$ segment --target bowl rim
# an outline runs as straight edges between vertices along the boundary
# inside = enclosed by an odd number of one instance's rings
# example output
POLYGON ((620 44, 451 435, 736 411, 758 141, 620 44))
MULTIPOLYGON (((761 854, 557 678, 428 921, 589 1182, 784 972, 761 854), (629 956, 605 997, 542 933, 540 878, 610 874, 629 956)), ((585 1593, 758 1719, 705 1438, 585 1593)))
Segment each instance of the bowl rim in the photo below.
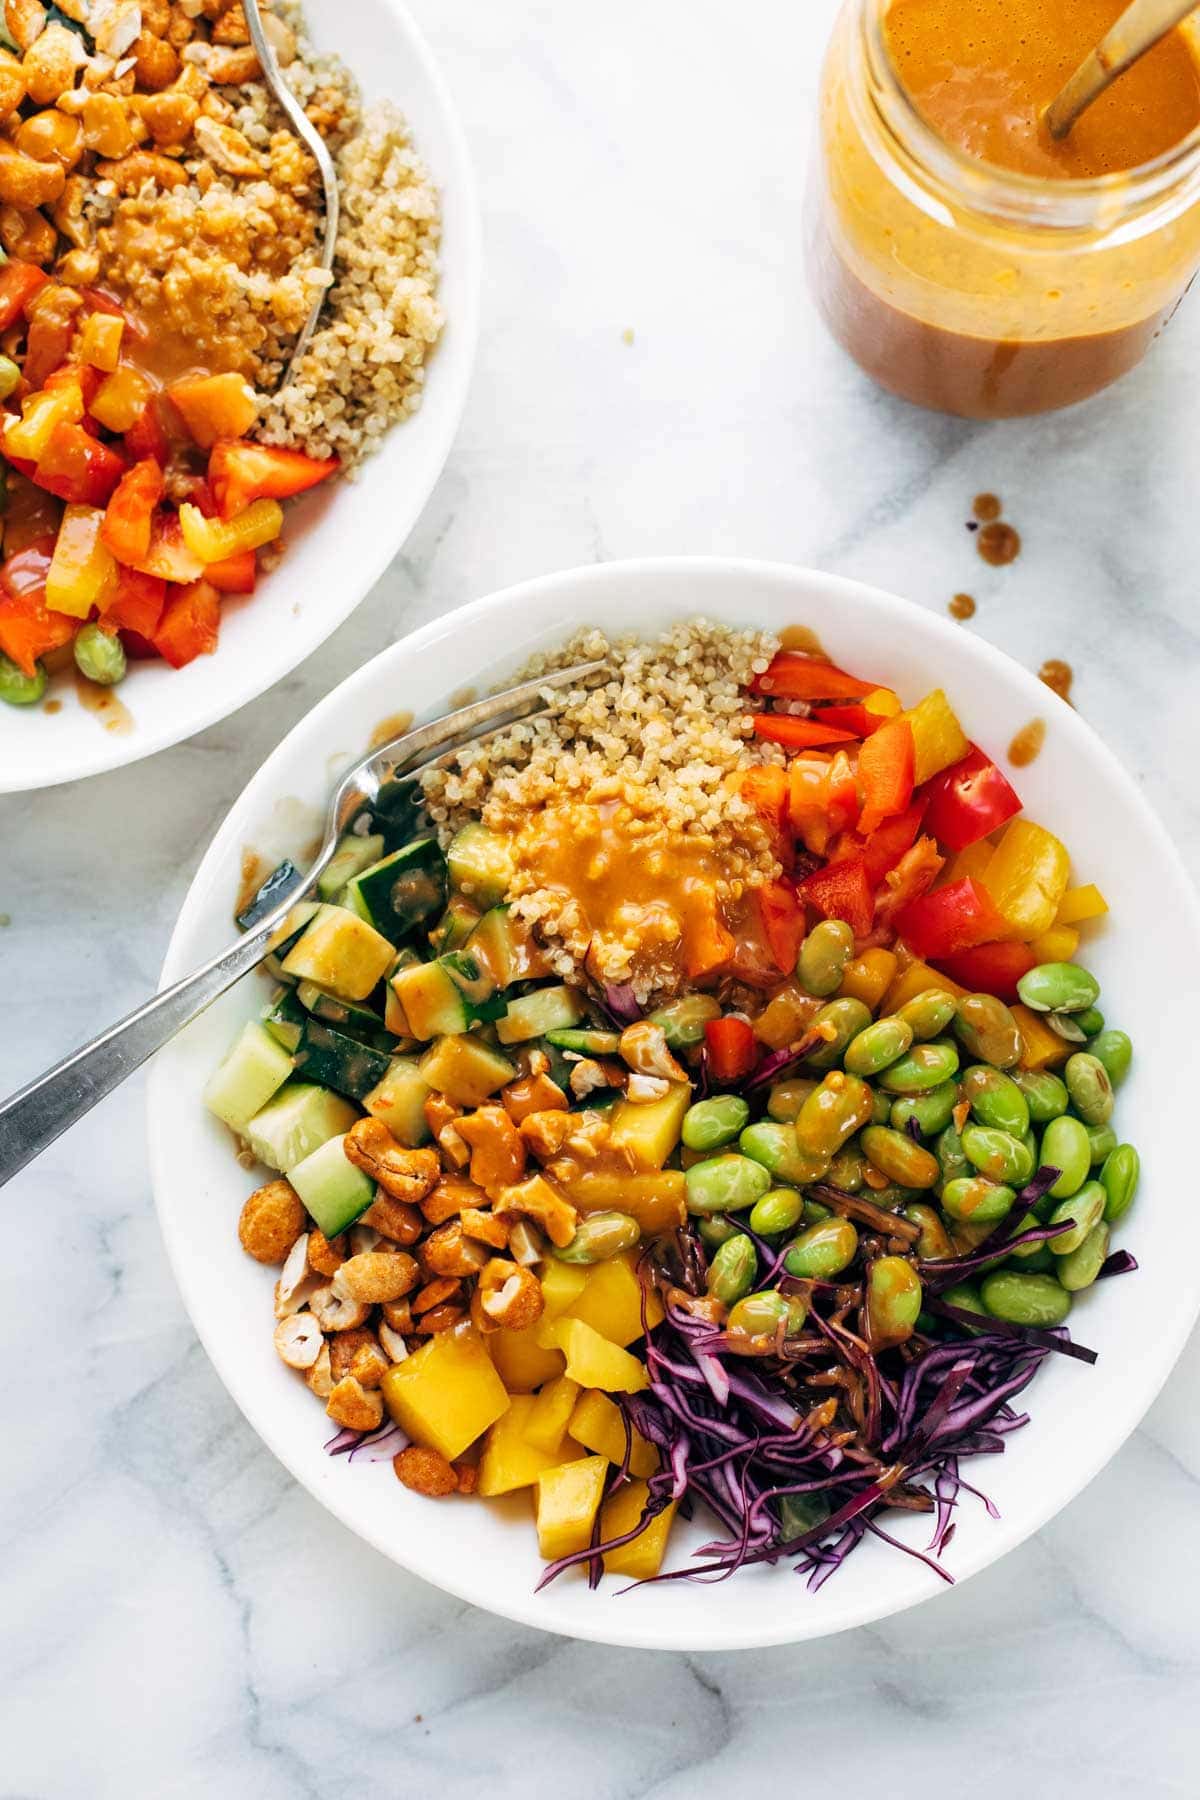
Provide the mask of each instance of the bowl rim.
MULTIPOLYGON (((39 777, 34 769, 13 779, 0 767, 0 794, 41 791, 133 765, 195 736, 271 690, 328 639, 361 604, 405 546, 443 472, 460 427, 476 363, 480 331, 483 272, 483 230, 476 173, 462 117, 428 41, 403 0, 383 0, 428 84, 438 108, 447 143, 446 166, 435 172, 439 192, 453 191, 457 216, 455 259, 462 291, 452 324, 458 352, 443 362, 446 399, 442 424, 425 461, 423 473, 406 490, 408 524, 399 543, 382 533, 363 559, 361 577, 347 586, 345 599, 320 609, 306 609, 286 638, 286 650, 266 682, 252 672, 258 665, 246 657, 240 678, 232 673, 228 685, 176 725, 169 717, 156 728, 124 738, 117 734, 97 735, 95 753, 84 766, 39 777)), ((316 529, 329 531, 332 522, 323 518, 316 529)))
MULTIPOLYGON (((748 1650, 828 1637, 902 1612, 946 1590, 936 1581, 925 1593, 860 1603, 812 1631, 791 1609, 765 1610, 763 1627, 722 1631, 701 1621, 685 1634, 642 1625, 635 1608, 610 1612, 599 1606, 583 1626, 547 1615, 543 1598, 531 1593, 520 1602, 506 1603, 482 1597, 469 1579, 430 1573, 419 1554, 411 1554, 350 1513, 332 1484, 318 1488, 292 1458, 286 1430, 278 1428, 269 1407, 241 1390, 231 1355, 195 1317, 180 1235, 160 1198, 172 1181, 168 1146, 157 1126, 156 1087, 165 1078, 165 1060, 152 1066, 146 1092, 146 1120, 152 1188, 167 1255, 191 1323, 227 1392, 261 1440, 309 1494, 360 1538, 401 1567, 451 1595, 504 1618, 562 1636, 632 1648, 695 1651, 748 1650)), ((266 790, 289 759, 293 737, 319 724, 355 687, 371 685, 378 664, 425 650, 445 639, 467 634, 475 620, 566 587, 582 590, 666 575, 695 575, 789 583, 820 583, 822 594, 834 601, 841 596, 921 618, 922 626, 948 641, 963 642, 962 628, 908 599, 866 582, 797 564, 741 557, 668 555, 585 565, 532 578, 462 605, 388 646, 340 682, 284 737, 242 789, 211 840, 189 886, 166 951, 159 989, 188 973, 182 947, 208 903, 208 877, 240 833, 235 825, 249 792, 266 790)), ((985 1549, 953 1569, 956 1589, 1015 1549, 1071 1503, 1120 1450, 1155 1400, 1173 1369, 1200 1314, 1200 1275, 1188 1293, 1181 1282, 1174 1287, 1174 1310, 1153 1343, 1139 1352, 1139 1392, 1113 1427, 1110 1409, 1098 1420, 1091 1453, 1041 1491, 1015 1525, 1006 1517, 992 1522, 985 1549)), ((1130 802, 1176 877, 1192 932, 1200 942, 1200 894, 1168 831, 1129 773, 1095 730, 1019 663, 985 639, 968 639, 979 659, 1041 708, 1053 703, 1056 727, 1076 737, 1130 802)), ((562 620, 563 636, 586 621, 570 616, 562 620)))

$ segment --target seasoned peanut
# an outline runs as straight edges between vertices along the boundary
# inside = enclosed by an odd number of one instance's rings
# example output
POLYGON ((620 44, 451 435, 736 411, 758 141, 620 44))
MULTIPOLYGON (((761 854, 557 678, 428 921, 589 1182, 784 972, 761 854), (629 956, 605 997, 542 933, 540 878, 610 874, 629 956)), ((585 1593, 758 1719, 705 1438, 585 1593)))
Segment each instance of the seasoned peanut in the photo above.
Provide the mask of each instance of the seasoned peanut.
POLYGON ((120 158, 135 150, 137 141, 130 125, 127 107, 115 96, 105 93, 89 94, 84 101, 80 115, 83 135, 87 148, 108 159, 120 158))
POLYGON ((567 1139, 575 1128, 575 1117, 566 1111, 551 1110, 528 1114, 520 1121, 520 1134, 529 1151, 543 1163, 560 1154, 567 1139))
POLYGON ((198 100, 181 91, 177 86, 156 95, 136 96, 132 104, 136 114, 144 123, 156 145, 165 148, 181 146, 187 142, 199 114, 200 104, 198 100))
POLYGON ((377 1193, 376 1199, 363 1215, 361 1222, 373 1228, 383 1237, 403 1246, 408 1246, 416 1242, 421 1235, 422 1225, 421 1215, 415 1207, 394 1199, 390 1195, 377 1193))
POLYGON ((663 1027, 648 1020, 640 1020, 626 1027, 621 1034, 619 1047, 621 1055, 630 1068, 639 1074, 660 1077, 672 1082, 688 1081, 688 1075, 669 1049, 663 1027))
POLYGON ((255 156, 248 141, 242 133, 232 126, 218 122, 208 117, 197 118, 194 133, 197 144, 215 166, 230 174, 254 177, 262 174, 262 163, 255 156))
POLYGON ((567 1094, 544 1072, 523 1077, 502 1089, 500 1099, 513 1121, 519 1125, 527 1116, 543 1111, 568 1110, 567 1094))
POLYGON ((482 1313, 494 1324, 511 1330, 521 1330, 535 1323, 544 1310, 544 1298, 540 1281, 532 1271, 505 1259, 495 1258, 488 1262, 480 1275, 478 1289, 482 1313))
POLYGON ((443 1331, 451 1329, 462 1321, 466 1315, 463 1306, 446 1303, 437 1307, 424 1314, 415 1324, 416 1333, 433 1335, 443 1331))
POLYGON ((464 1209, 459 1216, 463 1231, 466 1236, 499 1249, 506 1248, 509 1240, 509 1228, 505 1222, 495 1218, 491 1212, 471 1207, 464 1209))
POLYGON ((471 1495, 476 1491, 478 1480, 478 1469, 476 1465, 463 1463, 454 1465, 458 1482, 458 1492, 462 1495, 471 1495))
POLYGON ((419 1203, 434 1186, 440 1172, 436 1153, 425 1149, 412 1150, 401 1147, 386 1126, 378 1119, 367 1117, 357 1121, 344 1140, 345 1154, 350 1161, 374 1179, 383 1190, 397 1200, 412 1204, 419 1203))
POLYGON ((378 1328, 379 1343, 392 1366, 407 1359, 408 1352, 404 1337, 385 1322, 381 1322, 378 1328))
POLYGON ((421 1210, 425 1221, 431 1225, 439 1225, 458 1215, 467 1208, 481 1208, 487 1204, 487 1197, 483 1190, 467 1179, 459 1176, 445 1176, 422 1202, 421 1210))
POLYGON ((259 78, 261 71, 257 57, 251 47, 195 46, 189 48, 198 49, 203 48, 206 53, 199 61, 212 82, 218 86, 239 85, 259 78))
POLYGON ((338 1332, 355 1329, 364 1324, 369 1313, 369 1305, 335 1294, 332 1285, 318 1286, 309 1296, 309 1307, 325 1332, 338 1332))
POLYGON ((332 1379, 336 1382, 353 1371, 352 1365, 359 1351, 376 1343, 375 1333, 365 1325, 339 1333, 329 1340, 330 1362, 332 1379))
POLYGON ((16 132, 15 142, 19 151, 37 161, 57 161, 67 171, 81 159, 84 148, 84 132, 80 122, 55 109, 47 109, 22 121, 16 132))
POLYGON ((415 1446, 410 1446, 393 1457, 393 1465, 396 1476, 405 1488, 428 1497, 443 1497, 458 1491, 459 1478, 450 1462, 436 1450, 415 1446))
POLYGON ((223 45, 245 45, 251 43, 244 8, 235 0, 235 3, 227 8, 214 23, 211 32, 211 43, 223 45))
POLYGON ((554 1244, 561 1248, 572 1240, 578 1220, 576 1209, 543 1175, 534 1175, 521 1184, 504 1190, 492 1204, 495 1215, 505 1219, 515 1217, 527 1218, 542 1229, 554 1244))
POLYGON ((64 25, 55 22, 48 25, 24 55, 22 65, 28 97, 41 106, 52 105, 60 96, 74 86, 76 71, 88 59, 80 38, 64 25))
POLYGON ((366 1390, 354 1376, 346 1376, 333 1385, 326 1407, 327 1415, 344 1428, 364 1432, 376 1430, 382 1422, 383 1412, 382 1396, 378 1390, 366 1390))
POLYGON ((310 1370, 316 1362, 323 1346, 324 1340, 318 1323, 310 1313, 298 1313, 278 1321, 274 1331, 274 1343, 279 1356, 289 1367, 300 1370, 310 1370))
POLYGON ((486 1247, 465 1236, 460 1219, 454 1218, 436 1228, 420 1247, 421 1266, 428 1274, 458 1278, 475 1274, 487 1260, 486 1247))
POLYGON ((393 1302, 383 1303, 380 1310, 384 1321, 394 1331, 403 1335, 411 1333, 413 1320, 411 1305, 407 1299, 393 1302))
POLYGON ((111 180, 121 194, 137 193, 147 182, 167 190, 186 184, 188 177, 187 171, 178 163, 153 151, 138 149, 116 160, 99 160, 96 165, 96 174, 101 179, 111 180))
POLYGON ((318 1228, 314 1227, 309 1231, 308 1246, 308 1260, 310 1268, 327 1278, 332 1277, 345 1259, 345 1235, 340 1235, 329 1241, 318 1228))
POLYGON ((245 1202, 239 1219, 238 1234, 243 1249, 259 1263, 282 1264, 304 1229, 306 1217, 303 1205, 295 1191, 285 1179, 281 1178, 268 1183, 251 1194, 245 1202))
POLYGON ((0 139, 0 200, 28 211, 55 202, 63 194, 67 177, 59 161, 40 162, 24 155, 8 140, 0 139))
POLYGON ((24 212, 12 206, 4 206, 0 211, 0 241, 8 254, 26 262, 44 265, 52 261, 57 245, 57 232, 40 211, 24 212))
POLYGON ((7 117, 20 105, 26 94, 26 86, 24 72, 20 62, 8 50, 0 50, 0 116, 7 117))
MULTIPOLYGON (((100 271, 100 257, 97 251, 90 249, 72 249, 61 258, 57 266, 57 273, 62 280, 76 285, 89 286, 97 282, 100 271)), ((41 215, 32 215, 34 220, 41 215)))
POLYGON ((361 1302, 369 1305, 401 1298, 416 1286, 419 1271, 414 1260, 408 1253, 368 1252, 353 1257, 342 1263, 332 1279, 332 1290, 339 1299, 361 1302))
POLYGON ((307 1302, 320 1283, 320 1278, 307 1267, 307 1237, 303 1235, 296 1240, 287 1257, 274 1290, 274 1307, 276 1319, 281 1319, 298 1312, 307 1302))
POLYGON ((486 1105, 459 1120, 456 1128, 472 1150, 470 1169, 471 1179, 491 1197, 501 1189, 519 1182, 525 1172, 526 1158, 525 1147, 512 1120, 502 1106, 486 1105))
POLYGON ((461 1284, 458 1280, 443 1277, 427 1282, 412 1299, 412 1312, 415 1319, 452 1299, 457 1302, 461 1297, 461 1284))
POLYGON ((179 57, 177 52, 168 42, 148 31, 143 31, 132 46, 132 53, 135 59, 135 73, 137 84, 144 89, 156 92, 168 87, 179 71, 179 57))
POLYGON ((8 34, 21 50, 28 50, 36 41, 46 27, 47 9, 36 0, 5 0, 4 13, 8 34))
POLYGON ((305 1373, 304 1379, 307 1386, 320 1399, 327 1400, 332 1390, 331 1353, 329 1344, 324 1342, 315 1362, 305 1373))

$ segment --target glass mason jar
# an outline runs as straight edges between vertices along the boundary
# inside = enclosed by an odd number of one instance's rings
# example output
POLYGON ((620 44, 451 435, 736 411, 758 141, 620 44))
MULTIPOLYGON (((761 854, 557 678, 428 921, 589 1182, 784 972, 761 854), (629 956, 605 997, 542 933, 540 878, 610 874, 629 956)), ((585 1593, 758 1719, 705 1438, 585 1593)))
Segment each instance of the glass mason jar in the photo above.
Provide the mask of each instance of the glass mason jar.
POLYGON ((1132 171, 1086 180, 1048 180, 1017 174, 968 158, 937 135, 918 114, 889 59, 883 25, 890 0, 844 0, 824 67, 820 115, 821 144, 810 202, 811 265, 818 302, 836 339, 886 389, 919 405, 972 418, 994 419, 1054 410, 1095 394, 1135 366, 1173 313, 1200 264, 1200 131, 1192 133, 1165 155, 1132 171))

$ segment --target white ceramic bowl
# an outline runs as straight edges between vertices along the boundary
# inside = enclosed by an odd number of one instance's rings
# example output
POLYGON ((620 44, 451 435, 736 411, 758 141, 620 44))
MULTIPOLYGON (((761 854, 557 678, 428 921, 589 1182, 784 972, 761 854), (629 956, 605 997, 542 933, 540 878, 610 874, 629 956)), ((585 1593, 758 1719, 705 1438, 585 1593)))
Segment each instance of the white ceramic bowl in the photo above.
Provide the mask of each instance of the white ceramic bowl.
POLYGON ((0 793, 44 787, 122 766, 189 737, 258 696, 322 643, 363 599, 404 543, 444 466, 463 410, 476 347, 481 271, 481 231, 470 154, 449 93, 425 42, 400 0, 305 0, 305 14, 317 48, 337 51, 359 82, 365 102, 388 97, 402 110, 441 194, 444 218, 440 296, 448 322, 430 362, 421 409, 394 430, 354 482, 340 481, 287 507, 286 557, 252 597, 225 601, 219 649, 176 672, 160 661, 133 663, 119 693, 134 722, 122 735, 106 730, 101 718, 79 706, 71 680, 59 678, 52 691, 64 704, 54 716, 0 704, 0 793))
MULTIPOLYGON (((909 603, 852 582, 790 567, 732 561, 678 559, 596 566, 531 582, 467 606, 395 645, 347 680, 293 731, 255 777, 218 832, 183 908, 162 974, 165 983, 190 970, 226 942, 242 847, 271 829, 280 796, 320 805, 334 757, 358 748, 375 720, 405 706, 432 717, 465 682, 484 688, 580 624, 648 633, 689 615, 775 628, 800 622, 816 628, 833 658, 896 687, 910 703, 935 684, 945 686, 971 735, 998 754, 1034 715, 1050 724, 1042 756, 1016 777, 1029 812, 1067 839, 1079 879, 1098 882, 1111 903, 1111 921, 1088 941, 1085 954, 1103 982, 1103 1011, 1132 1034, 1139 1056, 1119 1098, 1118 1129, 1144 1153, 1142 1195, 1119 1235, 1140 1261, 1142 1272, 1104 1283, 1077 1304, 1071 1328, 1101 1356, 1096 1368, 1051 1356, 1027 1397, 1034 1422, 1010 1438, 1007 1452, 968 1471, 999 1504, 999 1523, 967 1498, 945 1563, 960 1581, 1019 1543, 1077 1494, 1136 1426, 1174 1362, 1200 1307, 1200 1263, 1178 1257, 1178 1169, 1188 1166, 1195 1098, 1191 1008, 1164 1003, 1179 990, 1179 971, 1200 961, 1200 907, 1167 836, 1124 771, 1083 721, 1022 669, 977 637, 909 603)), ((879 1542, 869 1540, 815 1597, 786 1567, 753 1569, 717 1586, 680 1582, 592 1595, 575 1571, 535 1596, 540 1567, 527 1494, 502 1504, 429 1503, 400 1488, 388 1464, 349 1467, 322 1454, 330 1426, 308 1392, 278 1360, 270 1342, 272 1274, 242 1255, 234 1226, 254 1179, 237 1165, 228 1136, 201 1108, 200 1088, 241 1022, 263 1004, 263 988, 247 981, 159 1056, 149 1088, 153 1180, 166 1243, 190 1314, 220 1376, 254 1428, 310 1492, 354 1530, 406 1568, 485 1608, 556 1631, 634 1646, 730 1649, 821 1636, 900 1610, 942 1589, 933 1573, 879 1542)), ((923 1547, 930 1525, 923 1516, 888 1526, 923 1547)), ((676 1528, 672 1561, 682 1561, 699 1528, 676 1528)))

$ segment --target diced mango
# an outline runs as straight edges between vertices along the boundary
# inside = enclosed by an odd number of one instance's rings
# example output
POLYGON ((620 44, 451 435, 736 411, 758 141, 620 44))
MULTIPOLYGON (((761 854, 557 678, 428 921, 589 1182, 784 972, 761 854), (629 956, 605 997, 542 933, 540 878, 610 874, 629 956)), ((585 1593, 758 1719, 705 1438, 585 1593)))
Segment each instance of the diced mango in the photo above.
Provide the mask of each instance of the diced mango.
POLYGON ((81 327, 76 345, 81 362, 109 373, 117 369, 125 321, 117 315, 96 312, 89 315, 81 327))
POLYGON ((888 990, 881 1009, 882 1013, 890 1015, 916 995, 934 989, 960 996, 969 990, 918 959, 914 960, 902 969, 888 990))
POLYGON ((1093 883, 1068 889, 1061 899, 1055 921, 1056 925, 1077 925, 1102 916, 1108 912, 1108 904, 1100 890, 1093 883))
POLYGON ((1080 944, 1080 932, 1074 927, 1055 924, 1030 942, 1029 949, 1039 963, 1058 962, 1070 962, 1074 957, 1080 944))
POLYGON ((120 433, 128 431, 146 407, 151 391, 149 382, 134 369, 127 365, 117 369, 101 383, 89 407, 92 417, 108 429, 120 433))
POLYGON ((175 383, 167 390, 187 429, 197 444, 208 449, 220 439, 235 439, 244 435, 256 421, 258 407, 254 392, 246 378, 230 371, 212 375, 190 378, 175 383))
POLYGON ((1027 942, 1051 927, 1067 889, 1070 866, 1067 850, 1057 837, 1032 821, 1019 817, 1009 823, 985 872, 982 883, 1009 924, 1011 937, 1027 942))
POLYGON ((540 1473, 535 1483, 536 1518, 540 1553, 548 1562, 584 1549, 590 1544, 596 1512, 601 1504, 608 1465, 602 1456, 588 1456, 540 1473))
POLYGON ((582 1386, 599 1388, 607 1392, 637 1392, 649 1386, 649 1377, 643 1364, 626 1350, 609 1341, 584 1320, 572 1318, 563 1318, 537 1326, 537 1339, 544 1349, 560 1349, 566 1357, 566 1374, 582 1386))
POLYGON ((317 983, 344 1000, 362 1001, 372 992, 395 955, 394 947, 374 928, 349 909, 333 905, 322 905, 282 964, 285 974, 317 983))
POLYGON ((667 1170, 633 1175, 618 1171, 584 1169, 559 1184, 581 1215, 597 1211, 618 1210, 635 1218, 644 1236, 650 1237, 670 1232, 682 1226, 686 1217, 686 1185, 680 1170, 667 1170))
POLYGON ((893 952, 879 948, 869 948, 859 957, 847 962, 838 996, 858 999, 872 1011, 876 1010, 895 977, 899 961, 893 952))
POLYGON ((681 1082, 672 1084, 669 1092, 659 1100, 638 1104, 621 1099, 611 1111, 611 1144, 628 1152, 636 1168, 643 1171, 660 1170, 679 1141, 682 1120, 691 1100, 690 1084, 681 1082))
MULTIPOLYGON (((642 1288, 636 1270, 637 1252, 615 1256, 584 1270, 585 1282, 580 1294, 567 1309, 566 1317, 582 1320, 610 1342, 623 1347, 643 1336, 642 1311, 642 1288)), ((646 1295, 646 1314, 651 1328, 662 1320, 664 1311, 656 1293, 652 1291, 646 1295)))
POLYGON ((525 1436, 534 1447, 550 1452, 556 1452, 561 1448, 574 1407, 581 1391, 579 1384, 564 1375, 556 1378, 545 1384, 536 1396, 526 1425, 525 1436))
POLYGON ((420 1060, 418 1067, 424 1079, 439 1092, 467 1108, 479 1107, 494 1093, 514 1078, 514 1066, 476 1036, 469 1034, 450 1034, 438 1038, 420 1060))
POLYGON ((969 743, 944 691, 939 688, 926 695, 917 706, 902 714, 912 728, 915 754, 914 783, 919 786, 941 770, 961 760, 968 753, 969 743))
MULTIPOLYGON (((606 1554, 603 1560, 605 1573, 626 1576, 635 1580, 648 1579, 658 1574, 664 1557, 668 1537, 676 1509, 676 1503, 671 1503, 650 1522, 642 1533, 627 1544, 606 1554)), ((600 1535, 605 1542, 635 1528, 644 1510, 648 1496, 648 1485, 642 1481, 632 1481, 619 1488, 603 1506, 600 1535)))
POLYGON ((1021 1042, 1020 1064, 1024 1069, 1035 1070, 1051 1067, 1066 1061, 1073 1047, 1045 1024, 1041 1017, 1023 1005, 1017 1004, 1011 1009, 1018 1026, 1021 1042))
POLYGON ((802 1036, 819 1008, 822 1002, 807 994, 796 982, 787 982, 775 995, 754 1021, 754 1033, 761 1043, 774 1050, 785 1048, 802 1036))
MULTIPOLYGON (((580 1395, 569 1421, 569 1433, 572 1439, 618 1466, 623 1463, 625 1452, 625 1431, 621 1410, 607 1395, 596 1390, 588 1390, 580 1395)), ((634 1476, 644 1478, 656 1472, 659 1465, 658 1451, 634 1428, 629 1468, 634 1476)))
POLYGON ((586 1283, 587 1273, 584 1267, 561 1262, 549 1257, 542 1268, 541 1279, 544 1301, 543 1322, 559 1317, 580 1297, 586 1283))
POLYGON ((508 1409, 511 1400, 479 1334, 469 1325, 437 1334, 403 1362, 389 1369, 382 1382, 383 1396, 391 1417, 416 1443, 438 1450, 450 1461, 459 1456, 508 1409))
POLYGON ((477 1492, 484 1497, 493 1497, 532 1485, 544 1471, 575 1457, 574 1447, 553 1451, 541 1450, 527 1439, 526 1430, 535 1402, 531 1395, 518 1395, 513 1397, 506 1412, 493 1423, 487 1433, 479 1465, 477 1492))
POLYGON ((527 1393, 562 1375, 566 1364, 560 1349, 542 1347, 537 1340, 537 1333, 544 1321, 522 1330, 503 1329, 488 1335, 486 1341, 488 1352, 504 1385, 510 1393, 527 1393))

